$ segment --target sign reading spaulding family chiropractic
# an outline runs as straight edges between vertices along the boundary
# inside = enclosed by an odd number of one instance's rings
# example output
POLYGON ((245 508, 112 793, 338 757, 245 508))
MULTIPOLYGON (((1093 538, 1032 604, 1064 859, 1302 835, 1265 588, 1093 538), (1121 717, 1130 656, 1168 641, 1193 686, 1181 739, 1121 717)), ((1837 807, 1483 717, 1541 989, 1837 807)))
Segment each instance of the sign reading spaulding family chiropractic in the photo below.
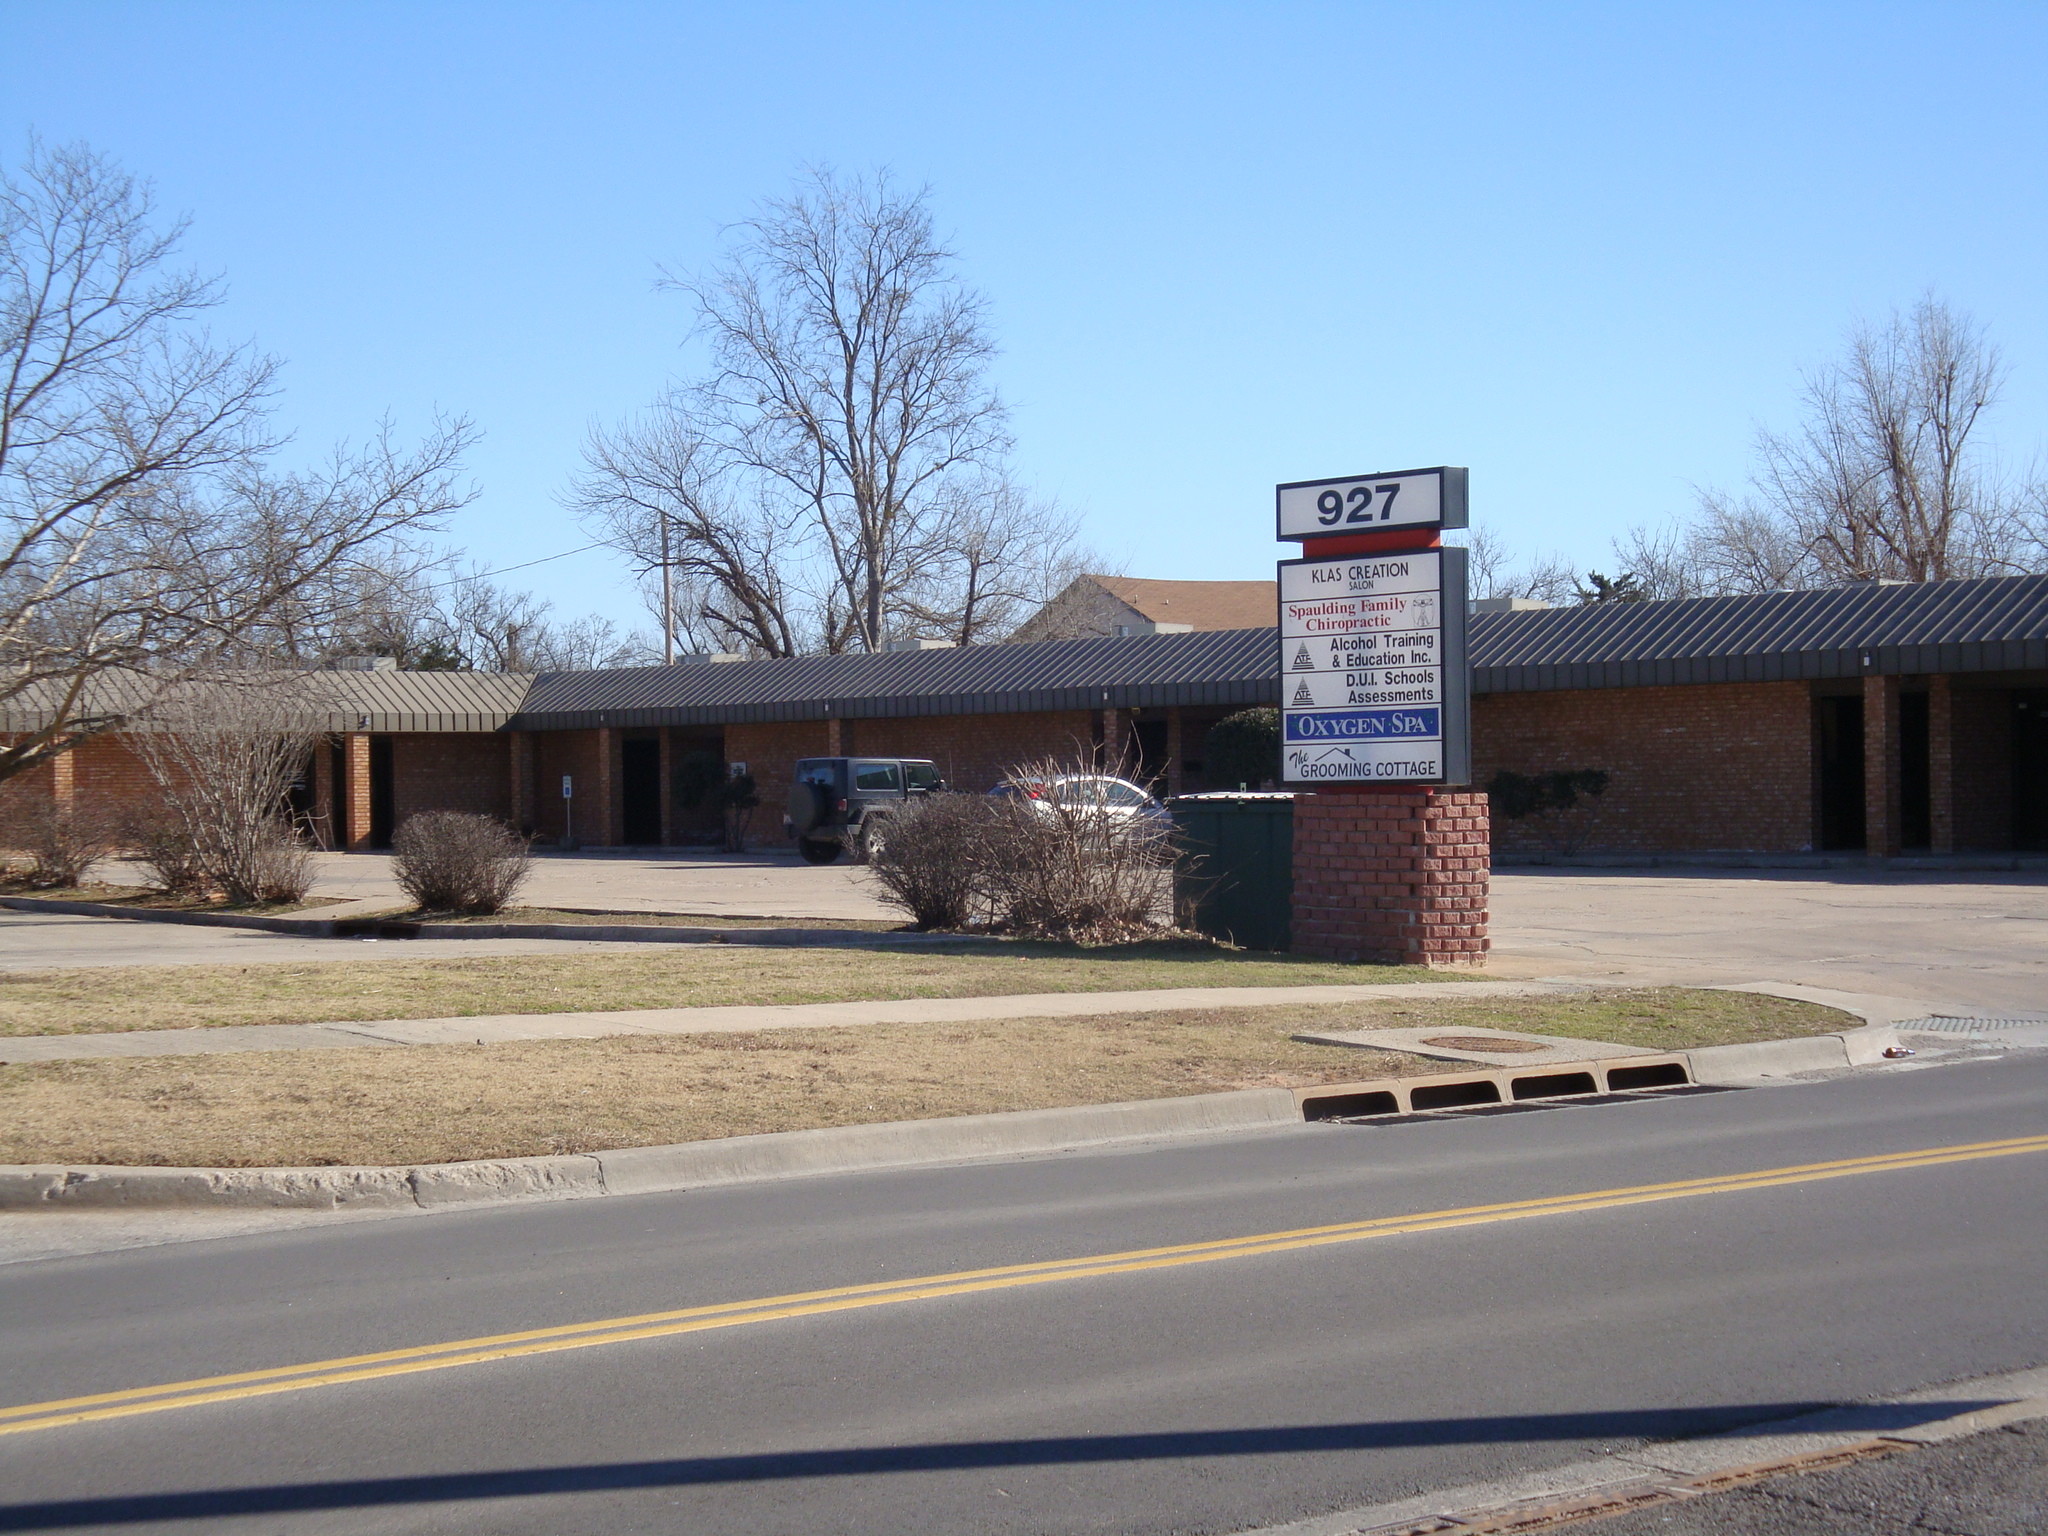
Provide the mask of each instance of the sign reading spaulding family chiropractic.
POLYGON ((1464 784, 1470 775, 1466 551, 1439 545, 1440 530, 1467 526, 1466 470, 1447 467, 1284 484, 1277 488, 1278 537, 1303 543, 1305 557, 1278 566, 1283 784, 1464 784))

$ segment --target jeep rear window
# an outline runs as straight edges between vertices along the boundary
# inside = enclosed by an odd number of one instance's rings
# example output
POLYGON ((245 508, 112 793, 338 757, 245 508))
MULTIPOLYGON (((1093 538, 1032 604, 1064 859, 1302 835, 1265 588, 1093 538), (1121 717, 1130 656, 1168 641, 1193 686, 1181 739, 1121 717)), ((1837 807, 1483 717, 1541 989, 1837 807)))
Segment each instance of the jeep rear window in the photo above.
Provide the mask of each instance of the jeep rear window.
POLYGON ((836 759, 821 759, 817 760, 799 760, 796 767, 797 782, 820 785, 834 792, 843 789, 843 761, 836 759))
POLYGON ((898 764, 891 762, 862 762, 855 765, 855 783, 857 789, 865 791, 900 791, 902 786, 901 776, 898 764))

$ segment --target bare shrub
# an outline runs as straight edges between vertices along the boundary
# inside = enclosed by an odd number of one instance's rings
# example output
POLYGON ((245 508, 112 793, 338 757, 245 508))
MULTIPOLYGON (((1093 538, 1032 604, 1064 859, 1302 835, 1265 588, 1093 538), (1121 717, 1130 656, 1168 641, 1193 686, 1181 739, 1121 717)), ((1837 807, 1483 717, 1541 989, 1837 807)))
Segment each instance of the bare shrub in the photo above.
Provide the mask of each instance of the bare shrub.
POLYGON ((190 849, 169 855, 175 868, 195 867, 204 888, 235 904, 298 901, 311 885, 313 863, 290 824, 288 795, 319 738, 305 679, 248 673, 181 686, 158 701, 130 739, 162 796, 169 838, 183 837, 190 849))
POLYGON ((122 839, 117 821, 96 806, 81 805, 64 812, 48 799, 33 799, 19 794, 0 799, 0 844, 26 860, 18 875, 30 887, 49 889, 69 888, 81 885, 91 868, 101 859, 117 849, 122 839))
POLYGON ((486 914, 500 912, 529 874, 531 862, 528 842, 505 825, 487 816, 453 812, 427 812, 407 818, 393 839, 393 873, 402 890, 423 910, 486 914))
POLYGON ((1000 807, 984 797, 965 794, 938 794, 907 804, 890 819, 889 835, 873 848, 868 861, 885 901, 906 911, 920 929, 958 929, 988 915, 992 840, 1001 822, 1000 807))
POLYGON ((169 819, 159 816, 137 816, 130 821, 123 839, 132 861, 142 869, 148 888, 173 897, 198 898, 211 894, 212 885, 200 859, 198 845, 181 819, 169 819))
POLYGON ((1048 760, 1017 767, 1009 776, 1012 782, 1043 787, 1039 794, 996 797, 953 795, 931 797, 899 811, 870 862, 886 900, 910 913, 920 927, 982 926, 1021 937, 1067 942, 1110 943, 1154 935, 1169 928, 1172 834, 1162 823, 1060 785, 1063 778, 1096 771, 1048 760))

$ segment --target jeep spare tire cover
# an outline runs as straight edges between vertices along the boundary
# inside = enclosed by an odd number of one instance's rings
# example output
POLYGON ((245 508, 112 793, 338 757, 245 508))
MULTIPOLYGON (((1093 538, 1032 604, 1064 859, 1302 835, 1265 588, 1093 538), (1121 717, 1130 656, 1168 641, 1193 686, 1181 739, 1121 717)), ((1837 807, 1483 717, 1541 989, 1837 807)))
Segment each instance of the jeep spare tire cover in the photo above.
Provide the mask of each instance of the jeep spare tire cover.
POLYGON ((798 782, 792 785, 787 802, 787 812, 794 828, 800 834, 808 833, 826 820, 826 792, 823 786, 805 782, 798 782))

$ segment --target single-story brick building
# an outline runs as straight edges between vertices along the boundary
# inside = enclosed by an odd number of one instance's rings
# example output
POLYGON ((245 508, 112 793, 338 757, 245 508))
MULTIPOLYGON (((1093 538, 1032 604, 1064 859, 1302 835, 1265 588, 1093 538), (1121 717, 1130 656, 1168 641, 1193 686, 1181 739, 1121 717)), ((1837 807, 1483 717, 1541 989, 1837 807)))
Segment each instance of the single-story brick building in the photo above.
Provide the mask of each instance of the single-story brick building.
MULTIPOLYGON (((1582 833, 1587 852, 2048 849, 2048 576, 1478 613, 1472 623, 1475 782, 1500 770, 1604 769, 1610 782, 1582 833)), ((405 816, 435 808, 489 812, 548 838, 618 846, 676 845, 709 828, 680 798, 684 761, 701 752, 752 771, 764 799, 757 834, 771 837, 796 758, 812 754, 929 756, 956 787, 986 789, 1013 763, 1046 753, 1126 762, 1170 793, 1213 787, 1205 778, 1201 749, 1208 726, 1235 709, 1278 702, 1277 645, 1269 628, 550 674, 334 673, 324 726, 332 737, 311 763, 301 809, 331 847, 382 847, 405 816)), ((119 736, 95 740, 6 792, 129 799, 147 795, 147 780, 119 736)), ((1497 847, 1533 835, 1503 826, 1497 847)))

